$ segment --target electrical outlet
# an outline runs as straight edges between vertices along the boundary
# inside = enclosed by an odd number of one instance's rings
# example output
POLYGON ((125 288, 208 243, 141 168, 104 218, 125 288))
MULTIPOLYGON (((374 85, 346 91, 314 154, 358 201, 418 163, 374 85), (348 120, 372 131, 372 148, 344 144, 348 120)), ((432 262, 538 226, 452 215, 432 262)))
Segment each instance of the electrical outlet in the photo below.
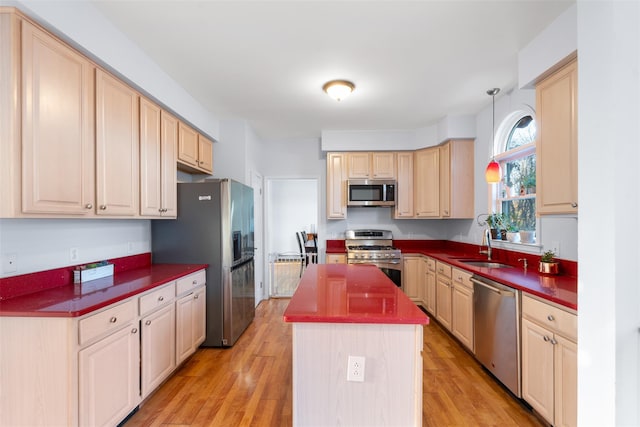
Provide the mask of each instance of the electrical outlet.
POLYGON ((79 259, 79 253, 78 248, 72 247, 69 252, 69 258, 71 262, 77 262, 79 259))
POLYGON ((12 273, 17 272, 17 254, 15 253, 10 253, 2 255, 2 272, 5 273, 12 273))
POLYGON ((552 241, 551 244, 551 251, 552 249, 556 257, 559 257, 560 255, 560 245, 559 241, 552 241))
POLYGON ((348 358, 347 377, 347 381, 358 382, 364 382, 365 368, 365 358, 358 356, 349 356, 348 358))

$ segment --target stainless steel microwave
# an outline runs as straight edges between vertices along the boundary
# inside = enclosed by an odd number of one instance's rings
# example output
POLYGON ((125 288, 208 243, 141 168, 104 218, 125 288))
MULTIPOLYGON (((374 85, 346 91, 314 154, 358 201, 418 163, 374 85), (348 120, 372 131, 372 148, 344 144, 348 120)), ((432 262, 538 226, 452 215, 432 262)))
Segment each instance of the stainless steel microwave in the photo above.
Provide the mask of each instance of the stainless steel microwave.
POLYGON ((348 206, 395 206, 396 190, 396 180, 386 180, 376 179, 372 180, 366 179, 348 180, 348 206))

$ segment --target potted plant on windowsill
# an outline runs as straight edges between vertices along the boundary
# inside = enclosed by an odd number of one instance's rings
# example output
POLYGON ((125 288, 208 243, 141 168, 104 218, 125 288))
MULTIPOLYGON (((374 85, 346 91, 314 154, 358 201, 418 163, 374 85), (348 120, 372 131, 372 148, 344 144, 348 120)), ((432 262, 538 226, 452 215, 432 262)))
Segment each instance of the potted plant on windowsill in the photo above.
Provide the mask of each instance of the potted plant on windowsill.
POLYGON ((559 262, 555 258, 555 254, 553 250, 549 250, 544 252, 540 259, 539 266, 539 272, 543 274, 553 275, 557 275, 559 272, 559 262))
MULTIPOLYGON (((502 231, 505 227, 505 216, 501 213, 496 213, 488 215, 487 219, 487 223, 489 226, 491 233, 491 238, 495 240, 500 240, 502 237, 502 231)), ((506 231, 505 233, 505 239, 506 237, 506 231)))
POLYGON ((509 223, 507 227, 506 235, 509 242, 517 243, 521 241, 520 240, 519 229, 517 225, 513 223, 509 223))

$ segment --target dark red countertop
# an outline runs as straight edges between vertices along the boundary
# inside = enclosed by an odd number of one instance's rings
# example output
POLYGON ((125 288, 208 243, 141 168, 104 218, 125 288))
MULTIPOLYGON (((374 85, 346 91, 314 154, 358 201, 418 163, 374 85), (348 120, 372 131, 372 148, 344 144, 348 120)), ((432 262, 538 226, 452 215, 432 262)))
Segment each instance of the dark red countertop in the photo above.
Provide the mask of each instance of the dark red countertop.
MULTIPOLYGON (((577 263, 573 261, 560 260, 561 275, 543 275, 538 273, 537 269, 540 256, 531 254, 497 248, 493 248, 492 260, 498 262, 515 266, 511 268, 488 268, 472 266, 458 261, 462 259, 471 259, 486 260, 486 255, 478 254, 479 246, 465 243, 440 240, 394 240, 393 245, 401 250, 403 254, 419 254, 429 256, 470 272, 496 281, 577 311, 577 263), (527 258, 528 268, 524 270, 521 258, 527 258)), ((333 240, 331 244, 327 240, 327 252, 330 246, 334 252, 338 253, 342 244, 344 249, 344 240, 333 240)))
POLYGON ((371 265, 323 264, 309 264, 284 314, 284 321, 289 322, 340 323, 393 324, 428 324, 429 319, 415 304, 376 267, 371 265))
POLYGON ((152 264, 116 273, 112 276, 87 282, 97 288, 105 286, 101 289, 83 294, 81 284, 68 284, 6 299, 0 301, 0 316, 29 317, 75 317, 83 315, 151 289, 207 267, 202 264, 152 264))

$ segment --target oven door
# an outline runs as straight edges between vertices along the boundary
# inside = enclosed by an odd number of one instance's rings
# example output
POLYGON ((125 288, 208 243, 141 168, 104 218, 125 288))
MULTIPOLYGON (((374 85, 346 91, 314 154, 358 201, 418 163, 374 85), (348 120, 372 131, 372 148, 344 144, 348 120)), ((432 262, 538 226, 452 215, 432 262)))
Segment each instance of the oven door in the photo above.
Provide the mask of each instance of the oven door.
POLYGON ((352 260, 348 260, 348 264, 365 264, 374 265, 380 269, 398 288, 402 289, 402 260, 377 261, 367 260, 352 260))

